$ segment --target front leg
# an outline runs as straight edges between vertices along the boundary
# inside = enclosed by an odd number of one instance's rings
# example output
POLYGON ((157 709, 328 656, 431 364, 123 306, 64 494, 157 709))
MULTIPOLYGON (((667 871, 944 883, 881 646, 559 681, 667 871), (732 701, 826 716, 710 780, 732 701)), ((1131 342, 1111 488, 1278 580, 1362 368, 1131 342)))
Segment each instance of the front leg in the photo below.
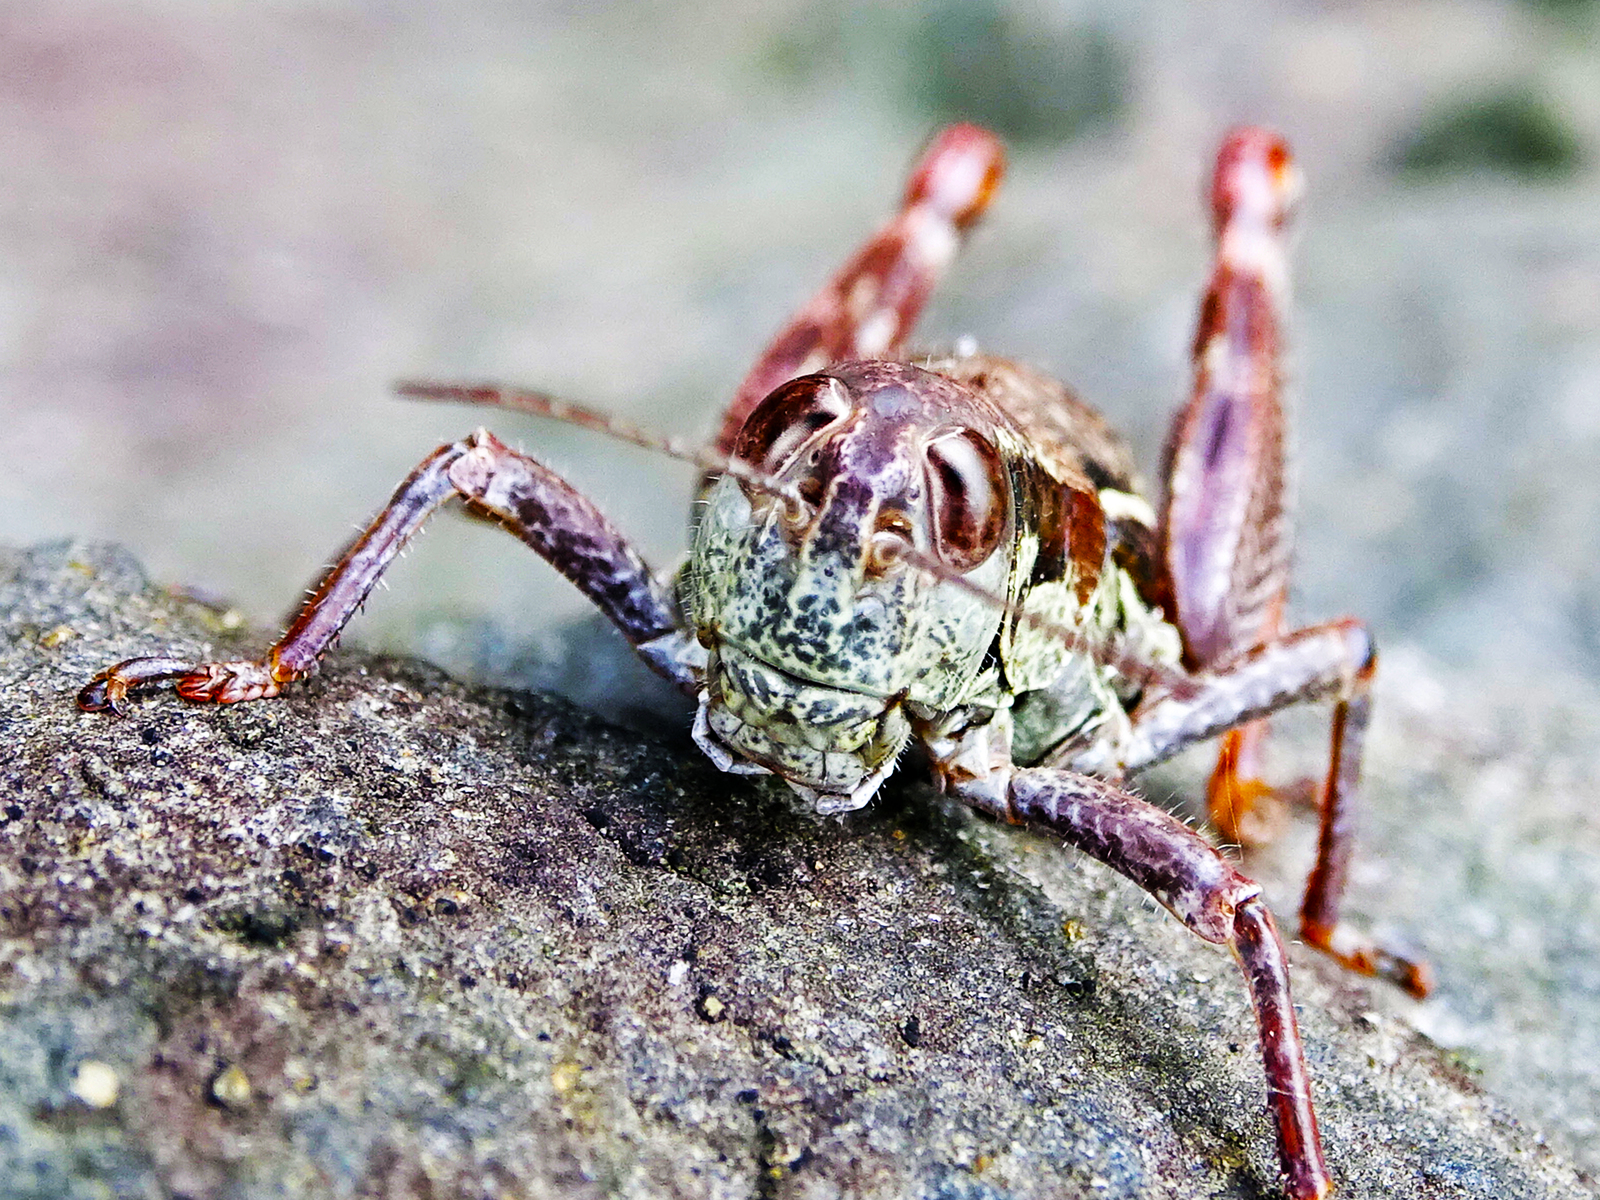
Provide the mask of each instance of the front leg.
POLYGON ((508 448, 484 430, 438 449, 417 467, 367 529, 324 576, 287 630, 260 660, 194 663, 167 658, 134 658, 101 671, 79 694, 78 704, 87 711, 122 711, 128 690, 153 683, 173 682, 187 700, 230 703, 276 696, 285 684, 309 675, 392 562, 432 514, 449 499, 457 498, 521 538, 583 591, 653 667, 690 691, 698 682, 670 595, 627 541, 581 493, 537 461, 508 448))
POLYGON ((1291 997, 1285 951, 1259 886, 1236 871, 1208 843, 1167 813, 1101 779, 1052 768, 1015 769, 1009 761, 1008 718, 1001 712, 994 720, 927 739, 940 785, 987 815, 1052 833, 1137 883, 1204 940, 1228 945, 1245 976, 1258 1026, 1269 1102, 1276 1127, 1279 1157, 1291 1198, 1309 1200, 1326 1196, 1333 1185, 1322 1154, 1307 1069, 1291 997))

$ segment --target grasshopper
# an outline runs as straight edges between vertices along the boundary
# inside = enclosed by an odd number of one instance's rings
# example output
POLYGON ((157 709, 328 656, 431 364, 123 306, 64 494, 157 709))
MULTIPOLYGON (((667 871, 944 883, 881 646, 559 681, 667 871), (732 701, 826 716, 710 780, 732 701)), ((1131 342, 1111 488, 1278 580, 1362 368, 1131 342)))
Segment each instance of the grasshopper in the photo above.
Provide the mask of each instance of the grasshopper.
POLYGON ((1005 168, 1001 143, 984 129, 958 124, 937 135, 912 172, 899 210, 784 327, 740 385, 708 450, 659 439, 541 393, 494 385, 402 384, 403 394, 539 411, 663 449, 703 466, 690 557, 673 578, 658 576, 594 505, 552 471, 481 429, 428 455, 324 577, 282 637, 259 660, 197 663, 169 658, 132 658, 101 671, 78 695, 83 709, 122 711, 130 688, 171 681, 187 700, 226 703, 267 698, 311 672, 392 561, 437 507, 455 499, 519 537, 574 583, 656 670, 697 701, 693 740, 722 771, 776 775, 821 814, 865 806, 912 743, 921 745, 937 786, 987 815, 1051 834, 1133 879, 1201 938, 1230 947, 1242 970, 1256 1015, 1286 1194, 1301 1200, 1330 1192, 1281 939, 1260 890, 1193 829, 1126 790, 1126 777, 1206 738, 1225 737, 1207 795, 1214 824, 1231 841, 1249 833, 1253 804, 1269 791, 1255 768, 1266 716, 1293 704, 1332 701, 1331 763, 1320 796, 1320 842, 1300 913, 1300 937, 1354 971, 1387 978, 1420 998, 1430 987, 1425 965, 1388 952, 1338 920, 1354 831, 1358 770, 1377 656, 1368 629, 1351 619, 1291 629, 1284 618, 1291 544, 1279 356, 1287 288, 1285 241, 1301 178, 1285 141, 1265 129, 1238 128, 1222 142, 1209 194, 1217 249, 1194 340, 1194 391, 1171 427, 1158 506, 1140 497, 1131 452, 1098 415, 1057 382, 1020 364, 974 352, 910 356, 905 342, 933 286, 992 197, 1005 168))

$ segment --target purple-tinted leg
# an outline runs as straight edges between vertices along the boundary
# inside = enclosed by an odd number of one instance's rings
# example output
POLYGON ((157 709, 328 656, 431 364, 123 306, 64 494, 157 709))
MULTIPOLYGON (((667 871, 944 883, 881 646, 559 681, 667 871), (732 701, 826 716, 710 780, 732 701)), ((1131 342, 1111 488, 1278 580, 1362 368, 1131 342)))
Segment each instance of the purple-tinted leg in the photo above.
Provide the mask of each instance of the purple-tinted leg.
POLYGON ((656 652, 678 629, 671 596, 628 543, 585 497, 539 462, 511 450, 482 429, 466 439, 438 448, 397 490, 386 507, 321 580, 295 620, 261 660, 189 663, 167 658, 133 658, 102 671, 79 693, 78 704, 88 711, 121 711, 128 690, 142 685, 175 681, 178 692, 189 700, 229 703, 277 696, 283 685, 308 675, 408 541, 443 503, 457 497, 521 538, 573 582, 656 668, 686 687, 694 685, 693 674, 672 657, 656 652))
MULTIPOLYGON (((1130 772, 1157 763, 1196 743, 1291 705, 1326 698, 1335 699, 1329 770, 1321 801, 1321 823, 1317 860, 1309 878, 1301 913, 1301 937, 1356 972, 1385 978, 1421 999, 1433 986, 1427 965, 1392 953, 1339 922, 1339 909, 1355 835, 1360 759, 1370 708, 1370 691, 1377 658, 1370 635, 1358 621, 1346 620, 1300 629, 1193 676, 1181 690, 1152 694, 1133 715, 1133 736, 1121 766, 1130 772)), ((1115 764, 1092 762, 1081 756, 1057 765, 1115 774, 1115 764)))
POLYGON ((843 360, 895 357, 915 322, 936 282, 951 262, 963 236, 985 209, 1004 171, 1004 153, 996 136, 970 124, 957 124, 940 132, 911 174, 900 211, 876 232, 774 339, 744 379, 725 413, 715 447, 718 453, 730 454, 743 424, 756 404, 783 382, 843 360))
POLYGON ((1323 1157, 1311 1095, 1311 1087, 1291 997, 1285 951, 1258 885, 1236 871, 1204 840, 1168 814, 1103 780, 1047 767, 1013 771, 1001 764, 988 778, 964 781, 955 774, 940 773, 945 783, 976 808, 1013 823, 1032 826, 1054 834, 1140 885, 1203 939, 1229 946, 1245 976, 1257 1021, 1269 1100, 1277 1132, 1279 1155, 1289 1195, 1297 1200, 1316 1200, 1327 1195, 1333 1185, 1323 1157))

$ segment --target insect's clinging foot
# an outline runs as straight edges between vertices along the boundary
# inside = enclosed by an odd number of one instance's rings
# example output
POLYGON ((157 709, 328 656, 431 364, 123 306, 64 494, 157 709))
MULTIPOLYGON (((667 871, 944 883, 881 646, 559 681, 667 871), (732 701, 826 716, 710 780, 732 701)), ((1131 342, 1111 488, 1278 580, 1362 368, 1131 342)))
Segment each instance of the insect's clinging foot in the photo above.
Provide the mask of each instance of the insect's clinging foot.
POLYGON ((279 694, 283 682, 266 663, 244 660, 240 661, 202 663, 176 682, 176 691, 186 700, 227 704, 274 697, 279 694))
POLYGON ((90 712, 110 712, 119 716, 125 714, 127 693, 133 688, 181 679, 197 667, 192 661, 161 657, 137 657, 124 660, 102 670, 78 693, 77 703, 82 710, 90 712))
POLYGON ((110 712, 118 716, 125 715, 127 696, 130 690, 155 684, 174 683, 178 693, 186 699, 199 702, 232 703, 277 696, 284 681, 265 662, 247 661, 195 663, 191 661, 159 657, 143 657, 124 660, 101 671, 77 694, 78 707, 87 712, 110 712))
POLYGON ((1382 979, 1395 985, 1415 999, 1424 1000, 1434 989, 1433 970, 1425 960, 1408 958, 1387 949, 1342 924, 1329 929, 1303 921, 1299 932, 1303 941, 1331 957, 1347 969, 1359 974, 1382 979))

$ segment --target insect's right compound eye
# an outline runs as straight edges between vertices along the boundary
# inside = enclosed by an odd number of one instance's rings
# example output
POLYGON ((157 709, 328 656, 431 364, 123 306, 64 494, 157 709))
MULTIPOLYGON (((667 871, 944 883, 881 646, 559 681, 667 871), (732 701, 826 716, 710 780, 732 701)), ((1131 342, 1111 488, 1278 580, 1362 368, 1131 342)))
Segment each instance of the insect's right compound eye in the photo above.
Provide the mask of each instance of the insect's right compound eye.
POLYGON ((849 414, 851 405, 844 388, 838 381, 826 376, 810 375, 787 382, 763 399, 745 422, 735 446, 734 456, 769 476, 780 476, 829 428, 849 414))
POLYGON ((974 430, 963 430, 934 440, 927 448, 929 494, 936 552, 946 565, 962 574, 975 568, 993 555, 1005 534, 1010 507, 1010 485, 998 448, 974 430))

